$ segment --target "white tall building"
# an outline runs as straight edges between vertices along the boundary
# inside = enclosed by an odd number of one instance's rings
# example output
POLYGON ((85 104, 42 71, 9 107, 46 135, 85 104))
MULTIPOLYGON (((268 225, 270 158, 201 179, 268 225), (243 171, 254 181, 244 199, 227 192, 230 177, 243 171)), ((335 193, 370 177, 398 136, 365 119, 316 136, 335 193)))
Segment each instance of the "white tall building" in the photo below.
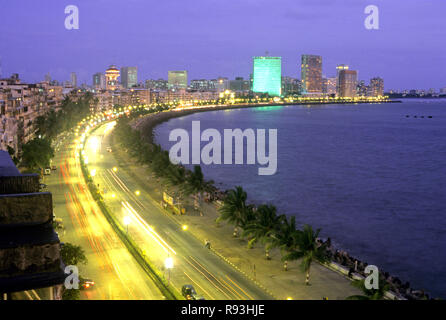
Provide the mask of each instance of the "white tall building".
POLYGON ((72 72, 70 75, 70 82, 73 88, 76 88, 77 86, 77 76, 75 72, 72 72))

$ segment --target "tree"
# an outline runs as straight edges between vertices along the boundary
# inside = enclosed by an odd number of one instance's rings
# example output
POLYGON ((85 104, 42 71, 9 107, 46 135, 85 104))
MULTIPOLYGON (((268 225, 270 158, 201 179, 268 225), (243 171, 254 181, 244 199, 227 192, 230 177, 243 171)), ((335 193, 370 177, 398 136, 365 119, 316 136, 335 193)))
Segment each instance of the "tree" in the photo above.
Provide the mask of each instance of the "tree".
POLYGON ((354 280, 352 283, 353 286, 361 290, 364 294, 365 295, 355 295, 347 297, 347 300, 381 300, 385 297, 385 292, 389 290, 390 286, 380 275, 379 280, 378 289, 367 289, 365 286, 365 280, 354 280))
POLYGON ((200 203, 202 197, 202 193, 206 191, 210 191, 214 182, 212 180, 208 181, 204 181, 204 176, 202 172, 201 166, 195 165, 193 171, 189 173, 188 177, 186 179, 186 183, 184 187, 184 192, 188 195, 193 194, 196 200, 200 203))
POLYGON ((53 147, 52 149, 50 140, 43 138, 35 138, 22 146, 22 164, 31 170, 36 170, 39 168, 44 168, 50 165, 50 160, 54 155, 53 147))
POLYGON ((252 248, 253 244, 259 241, 265 245, 265 254, 268 260, 269 258, 269 251, 271 247, 270 242, 270 238, 274 231, 278 229, 284 216, 277 216, 277 210, 275 206, 271 205, 260 205, 254 214, 254 219, 244 227, 243 235, 251 238, 248 242, 248 247, 252 248))
POLYGON ((182 166, 174 165, 170 165, 167 170, 167 177, 168 179, 172 185, 179 185, 183 184, 186 180, 186 169, 182 166))
POLYGON ((69 243, 65 243, 61 248, 61 256, 62 260, 65 264, 66 265, 74 265, 83 264, 85 265, 88 261, 84 251, 80 246, 69 243))
POLYGON ((252 206, 248 206, 246 203, 247 198, 247 194, 240 185, 235 187, 235 188, 228 191, 224 199, 223 204, 218 210, 220 215, 215 222, 219 223, 221 221, 226 221, 234 225, 234 236, 238 236, 238 228, 243 225, 247 225, 254 217, 252 210, 252 206))
POLYGON ((324 263, 328 261, 325 251, 325 244, 317 244, 317 239, 321 229, 313 230, 311 226, 305 225, 302 232, 298 235, 296 244, 294 244, 286 255, 282 257, 282 261, 291 261, 295 260, 302 259, 301 266, 304 272, 306 272, 306 277, 305 284, 309 286, 310 275, 310 271, 311 265, 314 260, 324 263))
MULTIPOLYGON (((296 244, 301 232, 300 230, 297 230, 296 225, 295 218, 296 217, 292 216, 289 221, 285 216, 282 220, 282 222, 276 230, 274 230, 269 239, 272 248, 273 247, 280 248, 281 253, 283 258, 286 253, 292 249, 294 244, 296 244)), ((284 264, 285 270, 287 270, 287 262, 285 259, 284 264)))
POLYGON ((17 165, 19 161, 15 155, 15 150, 11 146, 7 146, 7 150, 13 161, 15 165, 17 165))

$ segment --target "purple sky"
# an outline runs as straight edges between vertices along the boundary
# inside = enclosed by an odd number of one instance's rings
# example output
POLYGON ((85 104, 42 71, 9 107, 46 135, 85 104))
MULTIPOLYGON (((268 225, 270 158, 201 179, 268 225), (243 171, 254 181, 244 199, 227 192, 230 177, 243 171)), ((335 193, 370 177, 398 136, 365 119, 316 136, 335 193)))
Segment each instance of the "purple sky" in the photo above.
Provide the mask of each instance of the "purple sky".
POLYGON ((105 70, 109 64, 138 66, 138 81, 153 78, 167 78, 167 70, 189 70, 189 79, 241 76, 248 78, 252 68, 252 57, 269 51, 270 55, 282 57, 283 75, 300 78, 300 55, 306 53, 323 55, 323 74, 334 77, 336 64, 344 63, 359 71, 359 78, 367 81, 374 76, 383 76, 386 89, 435 88, 446 87, 446 1, 442 0, 191 0, 21 0, 17 1, 2 1, 0 12, 0 54, 2 62, 2 77, 18 72, 24 81, 40 81, 48 71, 55 80, 68 80, 70 71, 78 73, 78 83, 86 82, 91 85, 93 73, 105 70), (372 3, 380 8, 380 30, 366 30, 364 8, 372 3), (79 30, 65 30, 65 7, 71 3, 79 7, 79 30))

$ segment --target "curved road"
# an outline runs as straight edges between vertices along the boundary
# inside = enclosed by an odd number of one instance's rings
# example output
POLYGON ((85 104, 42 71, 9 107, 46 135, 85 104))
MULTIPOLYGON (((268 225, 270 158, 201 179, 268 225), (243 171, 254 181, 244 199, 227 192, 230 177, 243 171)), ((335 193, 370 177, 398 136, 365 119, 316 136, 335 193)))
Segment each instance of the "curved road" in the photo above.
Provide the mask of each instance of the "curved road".
POLYGON ((173 215, 169 214, 156 202, 123 170, 119 166, 112 152, 108 152, 110 133, 113 129, 113 122, 101 126, 91 134, 85 144, 85 156, 88 161, 88 168, 92 174, 95 182, 103 193, 105 201, 119 220, 127 223, 128 233, 145 252, 150 261, 163 271, 166 278, 179 290, 185 284, 193 284, 198 294, 207 299, 232 300, 246 300, 273 299, 270 295, 245 276, 204 246, 201 242, 191 235, 189 230, 185 231, 173 215), (173 260, 173 269, 165 269, 165 263, 168 258, 173 260))
POLYGON ((57 168, 50 176, 44 176, 44 183, 48 185, 48 189, 52 194, 53 198, 54 212, 57 218, 62 218, 65 228, 65 232, 58 232, 62 242, 67 242, 79 245, 85 250, 89 263, 85 266, 79 266, 79 271, 82 276, 95 281, 95 286, 88 290, 81 291, 81 299, 113 300, 111 299, 128 300, 144 299, 149 300, 159 300, 164 298, 160 292, 144 271, 134 259, 112 229, 93 199, 84 182, 79 164, 79 160, 76 156, 75 147, 70 138, 66 137, 65 139, 59 139, 57 151, 53 163, 57 168))

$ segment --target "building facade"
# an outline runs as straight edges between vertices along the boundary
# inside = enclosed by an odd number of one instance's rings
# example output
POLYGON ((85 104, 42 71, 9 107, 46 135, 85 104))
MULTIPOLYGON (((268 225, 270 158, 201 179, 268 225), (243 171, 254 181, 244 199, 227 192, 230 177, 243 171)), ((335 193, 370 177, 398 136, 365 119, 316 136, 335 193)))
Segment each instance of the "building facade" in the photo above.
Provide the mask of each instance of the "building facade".
POLYGON ((384 96, 384 81, 383 79, 378 77, 375 77, 370 80, 369 90, 368 91, 368 96, 375 97, 384 96))
POLYGON ((259 93, 267 93, 271 96, 279 96, 282 94, 281 89, 281 57, 266 57, 260 56, 253 58, 253 86, 252 91, 259 93))
POLYGON ((249 80, 244 80, 244 78, 242 77, 236 77, 235 80, 230 80, 229 83, 229 90, 236 92, 245 92, 250 91, 251 87, 251 84, 249 80))
POLYGON ((307 94, 322 94, 322 57, 317 55, 308 55, 306 54, 301 56, 301 73, 302 89, 302 93, 307 94))
POLYGON ((357 71, 353 70, 343 69, 339 71, 338 79, 339 85, 338 97, 348 98, 352 98, 357 96, 357 71))
POLYGON ((122 67, 120 77, 121 75, 121 83, 124 89, 125 88, 131 88, 137 85, 138 82, 137 77, 137 67, 122 67))
POLYGON ((71 85, 73 88, 77 88, 77 76, 75 72, 72 72, 70 75, 70 81, 71 85))
POLYGON ((331 77, 333 78, 323 78, 322 83, 322 93, 329 96, 336 95, 337 89, 337 81, 336 77, 331 77))
POLYGON ((119 89, 119 83, 118 79, 120 76, 120 72, 118 68, 116 66, 112 65, 107 69, 105 74, 106 80, 106 89, 109 90, 114 90, 119 89))
POLYGON ((63 284, 65 279, 64 266, 61 255, 61 244, 58 236, 53 227, 53 214, 52 195, 48 192, 39 192, 39 174, 21 174, 14 164, 7 151, 0 151, 0 285, 0 292, 2 299, 13 300, 29 299, 30 295, 29 290, 40 300, 62 300, 63 284))
POLYGON ((149 89, 160 90, 167 90, 168 88, 168 81, 164 79, 160 79, 156 80, 152 79, 149 79, 145 81, 145 88, 149 89))
POLYGON ((37 118, 52 110, 57 111, 64 98, 63 88, 59 86, 54 86, 45 81, 34 84, 30 84, 22 83, 16 73, 9 78, 0 79, 0 149, 5 150, 9 147, 15 150, 15 156, 22 150, 20 146, 34 138, 36 129, 34 123, 37 118))
POLYGON ((175 89, 173 88, 182 89, 186 89, 188 86, 188 75, 187 71, 183 70, 179 71, 168 71, 168 85, 169 89, 175 89))
POLYGON ((106 79, 104 74, 99 72, 100 73, 95 73, 93 76, 93 88, 97 90, 102 90, 106 89, 106 79))

